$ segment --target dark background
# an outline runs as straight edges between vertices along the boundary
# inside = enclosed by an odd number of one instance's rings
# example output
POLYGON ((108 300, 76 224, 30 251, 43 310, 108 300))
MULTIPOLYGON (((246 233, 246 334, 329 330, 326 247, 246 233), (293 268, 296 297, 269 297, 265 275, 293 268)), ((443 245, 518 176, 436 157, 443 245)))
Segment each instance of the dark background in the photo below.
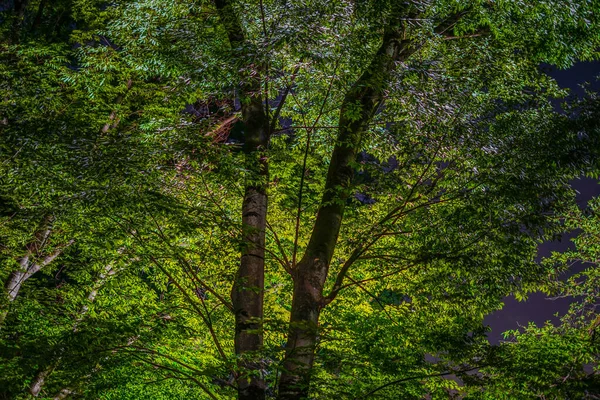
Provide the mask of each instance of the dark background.
MULTIPOLYGON (((559 299, 555 300, 547 299, 543 293, 534 293, 524 302, 519 302, 512 296, 506 297, 504 301, 505 305, 503 309, 491 314, 486 317, 485 322, 491 329, 488 335, 489 341, 494 344, 503 339, 502 332, 527 325, 530 320, 541 326, 547 321, 558 322, 559 316, 564 315, 569 307, 570 299, 559 299)), ((584 91, 581 85, 587 82, 591 84, 594 89, 600 88, 600 79, 596 80, 600 73, 600 62, 581 62, 566 70, 560 70, 550 67, 541 67, 554 78, 562 88, 570 88, 572 95, 583 96, 584 91)), ((577 191, 577 202, 580 207, 585 207, 588 201, 594 197, 600 195, 600 182, 596 179, 582 177, 571 182, 571 186, 577 191)), ((538 249, 538 258, 548 257, 553 251, 564 251, 573 247, 571 240, 575 235, 564 235, 561 241, 544 242, 538 249)), ((584 267, 576 265, 571 273, 575 273, 584 267)))

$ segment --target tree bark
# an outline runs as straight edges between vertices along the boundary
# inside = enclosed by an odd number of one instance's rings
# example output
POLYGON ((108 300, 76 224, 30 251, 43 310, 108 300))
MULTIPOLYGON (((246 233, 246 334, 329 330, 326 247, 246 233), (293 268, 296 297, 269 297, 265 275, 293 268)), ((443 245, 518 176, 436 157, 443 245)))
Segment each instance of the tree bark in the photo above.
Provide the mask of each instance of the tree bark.
POLYGON ((44 369, 37 373, 35 377, 31 383, 29 387, 29 391, 32 396, 37 397, 41 391, 46 381, 46 379, 52 371, 54 365, 44 369))
POLYGON ((231 295, 235 316, 235 350, 240 359, 240 367, 243 371, 238 380, 238 399, 263 399, 265 395, 265 386, 262 372, 263 368, 259 352, 263 345, 262 320, 263 316, 265 236, 267 202, 266 183, 268 179, 268 167, 265 152, 268 142, 268 137, 264 129, 266 118, 261 111, 262 103, 260 97, 252 100, 251 104, 242 109, 245 125, 245 154, 248 173, 242 210, 242 250, 240 264, 233 286, 231 295), (257 114, 261 121, 252 121, 257 114))
POLYGON ((315 349, 318 343, 318 328, 320 312, 324 305, 323 290, 336 244, 343 217, 346 200, 349 196, 354 172, 352 165, 360 148, 362 137, 383 99, 383 93, 388 83, 396 62, 404 59, 414 52, 410 41, 404 38, 405 29, 398 18, 404 14, 399 13, 384 33, 382 44, 367 69, 349 90, 342 104, 337 142, 333 151, 323 196, 309 242, 304 254, 294 272, 294 288, 285 358, 279 388, 279 399, 304 399, 308 397, 310 382, 310 374, 314 363, 315 349), (358 105, 360 113, 349 112, 350 108, 355 109, 358 105))
POLYGON ((71 394, 75 393, 70 389, 68 388, 64 388, 53 397, 53 400, 62 400, 67 398, 72 395, 71 394))
MULTIPOLYGON (((240 73, 240 85, 239 89, 244 127, 244 142, 245 165, 247 171, 244 198, 242 206, 242 248, 240 262, 233 285, 231 295, 235 318, 235 350, 238 361, 239 374, 237 378, 239 400, 260 400, 265 398, 265 386, 262 361, 259 353, 263 346, 263 313, 265 234, 267 207, 268 162, 266 152, 269 141, 269 122, 261 94, 261 82, 248 71, 240 73)), ((215 0, 215 5, 231 46, 234 59, 241 60, 250 70, 251 62, 245 60, 244 48, 248 46, 241 23, 229 0, 215 0)))
POLYGON ((31 28, 32 32, 40 26, 45 7, 46 7, 48 0, 41 0, 33 22, 31 28))
POLYGON ((23 22, 24 24, 25 11, 27 7, 29 0, 15 0, 14 5, 13 12, 14 12, 12 28, 12 33, 11 31, 13 45, 19 43, 23 22))
MULTIPOLYGON (((51 216, 45 216, 35 233, 33 239, 26 247, 24 256, 18 262, 20 267, 11 273, 4 285, 5 292, 9 304, 13 302, 17 296, 23 283, 43 266, 52 261, 57 255, 51 258, 46 257, 41 264, 31 263, 32 258, 38 255, 45 245, 50 235, 51 231, 50 225, 53 219, 51 216)), ((0 327, 1 327, 8 313, 8 307, 0 312, 0 327)))

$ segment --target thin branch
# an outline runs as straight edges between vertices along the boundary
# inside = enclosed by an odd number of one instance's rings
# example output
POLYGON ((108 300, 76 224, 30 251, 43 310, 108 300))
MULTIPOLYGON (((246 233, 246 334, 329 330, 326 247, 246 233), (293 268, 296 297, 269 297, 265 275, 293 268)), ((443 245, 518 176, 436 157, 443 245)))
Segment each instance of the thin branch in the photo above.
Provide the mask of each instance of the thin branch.
POLYGON ((307 130, 307 136, 305 149, 303 157, 303 161, 298 198, 297 212, 296 215, 295 228, 293 249, 292 258, 292 268, 295 268, 296 264, 297 250, 298 246, 299 232, 300 222, 302 210, 302 204, 304 181, 306 173, 306 169, 308 153, 310 148, 310 143, 312 130, 307 130))
POLYGON ((208 317, 204 315, 197 305, 190 297, 177 280, 175 280, 171 274, 159 263, 152 256, 148 256, 151 260, 173 283, 186 298, 201 318, 209 330, 209 332, 217 348, 218 352, 226 363, 228 361, 227 357, 224 351, 221 346, 215 331, 214 330, 211 322, 208 317))
MULTIPOLYGON (((299 62, 292 73, 291 77, 291 81, 286 87, 283 94, 282 93, 281 99, 272 117, 271 122, 269 128, 269 133, 273 133, 278 119, 287 97, 291 89, 301 65, 299 62)), ((283 131, 285 130, 280 130, 283 131)))
MULTIPOLYGON (((269 64, 266 60, 264 68, 265 72, 264 81, 264 89, 265 105, 264 105, 267 124, 267 135, 270 136, 271 132, 270 128, 271 124, 269 124, 269 113, 270 109, 269 100, 269 64)), ((263 0, 260 0, 259 3, 260 12, 264 38, 267 43, 269 42, 268 36, 266 28, 265 16, 263 0)))
MULTIPOLYGON (((377 276, 356 281, 354 279, 352 283, 345 284, 340 287, 338 292, 346 288, 353 286, 357 284, 362 283, 378 280, 388 277, 392 276, 405 271, 417 265, 419 263, 413 263, 413 264, 400 268, 388 273, 377 276)), ((427 260, 422 260, 423 263, 427 260)))
MULTIPOLYGON (((195 301, 191 299, 187 292, 175 278, 159 263, 155 257, 150 254, 146 255, 154 265, 164 274, 168 277, 171 282, 178 288, 181 293, 188 301, 191 306, 192 306, 208 328, 211 336, 214 342, 218 352, 225 362, 229 361, 221 346, 217 336, 210 322, 199 308, 195 301)), ((145 243, 137 233, 124 227, 119 221, 109 216, 109 217, 126 232, 133 236, 133 238, 140 243, 142 247, 146 249, 145 243)))
MULTIPOLYGON (((113 109, 110 114, 108 122, 105 123, 100 132, 102 135, 107 133, 111 128, 115 128, 119 122, 117 118, 117 110, 113 109)), ((123 100, 125 96, 131 88, 133 84, 132 79, 128 79, 126 85, 126 89, 125 93, 118 96, 117 97, 114 102, 115 105, 120 105, 123 100)))
POLYGON ((364 399, 385 388, 404 382, 417 379, 425 379, 429 378, 446 376, 448 375, 464 373, 476 370, 483 367, 488 365, 480 365, 482 366, 473 367, 466 369, 454 371, 446 371, 441 373, 433 374, 425 374, 408 377, 389 382, 370 391, 362 395, 355 397, 353 400, 364 399))
POLYGON ((75 241, 74 239, 70 239, 64 246, 60 247, 52 253, 48 255, 39 263, 34 264, 29 267, 23 277, 22 281, 24 281, 31 277, 34 274, 53 261, 67 248, 72 245, 75 241))
MULTIPOLYGON (((356 260, 384 235, 380 233, 373 237, 366 245, 361 245, 354 250, 339 272, 332 291, 332 295, 342 284, 345 276, 352 265, 356 260)), ((394 216, 395 210, 399 210, 401 212, 393 219, 392 226, 400 217, 405 208, 412 197, 416 188, 423 182, 423 178, 430 168, 434 161, 437 154, 441 147, 441 142, 433 156, 426 167, 422 172, 416 182, 413 184, 409 193, 402 205, 396 208, 368 231, 371 233, 375 230, 375 227, 380 226, 394 216)))
POLYGON ((293 125, 276 131, 273 133, 280 133, 291 130, 296 129, 303 129, 307 130, 316 129, 339 129, 339 126, 329 125, 312 126, 302 125, 293 125))
POLYGON ((356 285, 369 296, 374 299, 381 308, 388 318, 393 324, 398 325, 397 321, 394 319, 392 317, 389 313, 384 304, 382 304, 379 298, 364 287, 361 283, 356 281, 352 278, 349 275, 347 278, 356 285))
MULTIPOLYGON (((299 235, 299 230, 302 207, 302 202, 304 182, 306 171, 307 159, 310 148, 311 135, 323 114, 325 105, 326 105, 332 90, 335 79, 332 78, 329 85, 318 114, 313 124, 313 128, 307 130, 307 138, 303 161, 302 173, 300 179, 300 183, 298 201, 296 220, 295 228, 294 243, 292 258, 292 267, 295 268, 296 264, 297 251, 299 235)), ((333 72, 333 76, 336 75, 342 55, 340 55, 336 61, 333 72)))
MULTIPOLYGON (((421 185, 424 181, 425 175, 428 173, 441 149, 445 136, 445 134, 439 142, 437 148, 415 183, 413 184, 409 193, 402 204, 391 211, 381 220, 369 229, 368 237, 372 236, 377 227, 381 226, 388 221, 393 219, 390 225, 394 225, 403 215, 416 209, 422 207, 443 202, 439 197, 429 200, 406 211, 406 207, 411 200, 417 187, 421 185)), ((329 303, 333 298, 329 299, 332 295, 335 297, 335 295, 343 283, 344 278, 353 263, 369 249, 374 244, 382 237, 387 235, 390 229, 384 229, 383 231, 375 235, 368 241, 366 245, 361 245, 352 252, 350 257, 339 272, 337 277, 331 294, 327 298, 329 303)), ((454 24, 467 13, 465 12, 456 17, 454 24)), ((430 193, 433 189, 432 187, 429 191, 430 193)), ((438 179, 434 180, 437 184, 438 179)), ((454 118, 456 121, 457 115, 454 118)))
POLYGON ((484 36, 488 33, 476 33, 474 34, 459 36, 445 36, 444 35, 443 40, 455 40, 469 38, 484 36))
POLYGON ((187 259, 180 257, 176 255, 176 259, 187 267, 188 272, 188 276, 192 279, 192 281, 196 280, 196 282, 208 292, 215 296, 229 311, 233 312, 233 305, 217 292, 213 289, 208 284, 198 277, 198 275, 194 272, 192 267, 189 263, 187 259))
POLYGON ((152 354, 157 356, 162 357, 178 364, 200 375, 205 375, 203 372, 177 359, 171 356, 161 353, 158 351, 140 346, 129 345, 125 346, 119 346, 115 348, 127 349, 128 348, 134 349, 144 353, 152 354))
POLYGON ((292 274, 291 265, 289 260, 277 234, 271 225, 268 221, 266 221, 266 225, 268 229, 272 232, 274 239, 283 258, 283 262, 282 264, 286 272, 287 272, 291 275, 292 274))
MULTIPOLYGON (((194 273, 193 269, 189 263, 185 258, 179 256, 175 250, 174 250, 174 254, 176 259, 181 263, 185 265, 189 270, 188 277, 189 275, 193 282, 194 278, 202 287, 212 294, 228 308, 229 310, 233 312, 233 307, 228 301, 215 291, 207 284, 202 280, 194 273)), ((169 248, 173 249, 175 247, 171 245, 158 222, 154 217, 154 215, 150 212, 145 203, 144 202, 144 206, 149 214, 154 223, 157 228, 160 237, 164 244, 166 244, 169 248)))
POLYGON ((133 357, 154 367, 177 373, 186 377, 185 379, 191 380, 195 382, 211 399, 215 400, 219 400, 208 388, 208 387, 199 381, 193 376, 185 373, 179 370, 157 363, 151 361, 139 356, 132 352, 130 353, 133 357))
POLYGON ((334 287, 329 295, 323 297, 322 302, 323 306, 327 305, 333 301, 336 298, 340 291, 351 286, 371 281, 378 280, 397 274, 406 270, 418 264, 428 260, 419 260, 409 265, 395 270, 389 273, 357 281, 350 278, 349 279, 353 282, 348 284, 343 284, 343 278, 340 282, 336 281, 334 287))

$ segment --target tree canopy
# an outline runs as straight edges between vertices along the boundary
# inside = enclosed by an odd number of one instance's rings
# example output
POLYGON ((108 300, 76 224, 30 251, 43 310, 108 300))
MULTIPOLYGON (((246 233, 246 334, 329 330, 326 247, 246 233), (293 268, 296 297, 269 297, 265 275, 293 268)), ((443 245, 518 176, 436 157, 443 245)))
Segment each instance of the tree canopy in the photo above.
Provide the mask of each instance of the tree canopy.
POLYGON ((206 0, 186 1, 14 0, 0 3, 0 276, 4 289, 0 302, 0 395, 5 398, 198 399, 462 398, 466 399, 595 398, 600 386, 598 367, 598 199, 579 209, 569 181, 582 175, 599 177, 600 103, 593 90, 575 99, 544 72, 544 64, 566 69, 576 62, 598 60, 600 45, 599 1, 423 1, 206 0), (573 298, 572 308, 559 325, 530 326, 507 333, 505 342, 490 345, 483 317, 501 308, 507 295, 523 299, 535 291, 573 298), (574 250, 538 260, 536 246, 569 231, 578 232, 574 250), (581 273, 570 273, 575 261, 581 273))

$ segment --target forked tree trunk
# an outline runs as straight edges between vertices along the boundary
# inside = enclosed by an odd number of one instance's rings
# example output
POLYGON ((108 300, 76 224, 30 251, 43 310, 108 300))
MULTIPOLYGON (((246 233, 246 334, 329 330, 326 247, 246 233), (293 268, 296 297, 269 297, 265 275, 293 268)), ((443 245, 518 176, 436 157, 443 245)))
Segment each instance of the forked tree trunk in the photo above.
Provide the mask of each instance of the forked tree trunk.
POLYGON ((318 343, 318 328, 320 312, 324 305, 323 290, 336 244, 343 217, 346 200, 350 196, 351 183, 354 172, 352 165, 360 148, 362 137, 368 124, 372 119, 383 99, 383 92, 389 82, 389 78, 396 62, 409 56, 414 50, 408 47, 412 42, 403 39, 405 33, 399 17, 403 14, 398 13, 394 21, 385 31, 382 44, 368 68, 355 83, 345 97, 341 110, 338 137, 332 155, 323 196, 309 243, 301 260, 294 271, 294 290, 286 352, 279 388, 279 400, 304 399, 308 397, 311 371, 314 363, 315 349, 318 343), (360 105, 360 114, 348 113, 349 108, 360 105))

